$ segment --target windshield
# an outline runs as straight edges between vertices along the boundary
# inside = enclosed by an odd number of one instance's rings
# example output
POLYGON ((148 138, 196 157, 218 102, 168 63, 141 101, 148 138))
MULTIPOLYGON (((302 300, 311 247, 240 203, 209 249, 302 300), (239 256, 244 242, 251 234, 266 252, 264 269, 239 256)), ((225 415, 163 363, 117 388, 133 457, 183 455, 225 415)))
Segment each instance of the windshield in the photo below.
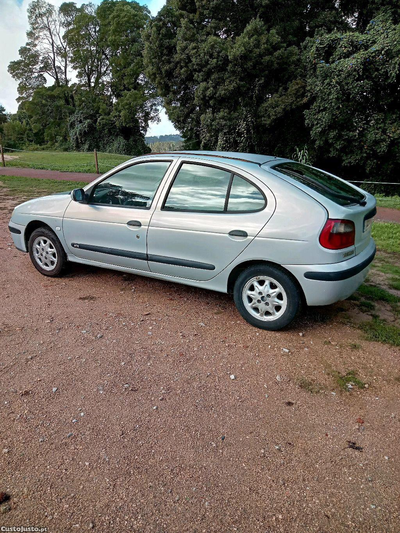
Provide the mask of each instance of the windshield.
POLYGON ((285 162, 271 167, 277 171, 288 176, 314 190, 338 204, 344 206, 354 204, 365 205, 365 196, 358 191, 349 184, 342 181, 322 171, 300 163, 294 162, 285 162))

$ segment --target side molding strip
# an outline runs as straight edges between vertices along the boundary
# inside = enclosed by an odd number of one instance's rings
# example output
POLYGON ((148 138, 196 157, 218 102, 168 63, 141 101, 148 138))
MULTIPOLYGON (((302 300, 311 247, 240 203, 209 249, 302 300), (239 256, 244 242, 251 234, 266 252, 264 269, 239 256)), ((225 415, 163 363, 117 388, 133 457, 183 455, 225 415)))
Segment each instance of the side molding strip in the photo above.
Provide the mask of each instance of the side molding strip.
POLYGON ((78 243, 73 243, 70 245, 74 248, 90 251, 111 255, 130 258, 135 259, 147 261, 147 254, 139 252, 132 252, 130 251, 98 246, 84 244, 78 243))
POLYGON ((98 246, 78 243, 71 243, 71 247, 75 248, 100 253, 117 256, 135 259, 152 262, 199 269, 206 270, 215 270, 215 265, 183 259, 155 255, 143 253, 98 246))
POLYGON ((200 262, 183 259, 175 258, 168 257, 149 254, 148 259, 149 262, 153 262, 173 265, 192 268, 206 270, 215 270, 215 265, 200 262))

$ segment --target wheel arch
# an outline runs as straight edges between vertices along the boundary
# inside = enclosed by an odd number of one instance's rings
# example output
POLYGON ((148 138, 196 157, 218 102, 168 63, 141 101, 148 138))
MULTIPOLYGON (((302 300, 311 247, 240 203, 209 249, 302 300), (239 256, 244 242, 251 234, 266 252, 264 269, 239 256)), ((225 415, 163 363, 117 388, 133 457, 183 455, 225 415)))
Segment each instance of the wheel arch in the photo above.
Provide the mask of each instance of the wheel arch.
POLYGON ((26 247, 28 250, 28 245, 30 237, 35 230, 41 227, 48 229, 54 233, 54 231, 49 225, 42 221, 38 220, 33 220, 35 221, 30 221, 25 228, 24 237, 26 247))
POLYGON ((301 296, 302 302, 304 305, 306 302, 306 298, 303 289, 301 285, 295 276, 289 271, 277 263, 271 261, 259 260, 250 260, 239 264, 234 267, 230 273, 228 279, 227 286, 227 290, 228 294, 232 294, 236 281, 241 273, 245 270, 250 267, 259 265, 262 266, 268 266, 276 268, 283 272, 294 282, 298 289, 301 296))

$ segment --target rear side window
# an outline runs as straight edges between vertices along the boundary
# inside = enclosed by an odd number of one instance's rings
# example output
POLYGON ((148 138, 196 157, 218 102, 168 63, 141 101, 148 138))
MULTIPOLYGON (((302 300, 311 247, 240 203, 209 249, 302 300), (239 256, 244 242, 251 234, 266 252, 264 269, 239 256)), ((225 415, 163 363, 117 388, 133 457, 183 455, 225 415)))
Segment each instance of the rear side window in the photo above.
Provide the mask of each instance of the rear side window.
POLYGON ((355 189, 350 185, 322 171, 297 162, 286 162, 271 167, 275 170, 290 177, 338 204, 344 206, 354 204, 358 204, 365 205, 365 196, 355 189))
POLYGON ((231 176, 231 173, 218 169, 202 165, 184 163, 181 167, 178 174, 175 179, 163 209, 170 210, 196 211, 205 212, 223 212, 225 207, 225 201, 231 176))
POLYGON ((263 195, 259 189, 246 180, 228 171, 204 165, 184 163, 180 168, 166 199, 163 209, 180 211, 221 213, 226 212, 248 212, 257 211, 264 208, 266 203, 263 195))
POLYGON ((233 179, 228 202, 228 212, 251 212, 258 211, 264 208, 265 204, 265 200, 260 190, 249 182, 235 175, 233 179))

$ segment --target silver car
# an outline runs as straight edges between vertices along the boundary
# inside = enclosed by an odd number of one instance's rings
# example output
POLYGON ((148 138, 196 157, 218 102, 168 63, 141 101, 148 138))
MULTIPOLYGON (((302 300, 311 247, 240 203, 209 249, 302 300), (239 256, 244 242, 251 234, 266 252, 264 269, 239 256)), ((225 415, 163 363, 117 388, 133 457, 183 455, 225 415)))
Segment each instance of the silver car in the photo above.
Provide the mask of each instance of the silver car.
POLYGON ((31 200, 15 207, 9 226, 16 248, 28 253, 37 270, 47 276, 60 276, 68 261, 143 275, 233 294, 237 309, 250 324, 263 329, 278 330, 288 325, 298 313, 302 303, 312 306, 326 305, 349 297, 364 280, 375 254, 375 245, 371 235, 372 220, 376 212, 376 201, 372 195, 331 174, 288 159, 243 153, 194 151, 151 154, 133 159, 120 165, 81 189, 31 200))

